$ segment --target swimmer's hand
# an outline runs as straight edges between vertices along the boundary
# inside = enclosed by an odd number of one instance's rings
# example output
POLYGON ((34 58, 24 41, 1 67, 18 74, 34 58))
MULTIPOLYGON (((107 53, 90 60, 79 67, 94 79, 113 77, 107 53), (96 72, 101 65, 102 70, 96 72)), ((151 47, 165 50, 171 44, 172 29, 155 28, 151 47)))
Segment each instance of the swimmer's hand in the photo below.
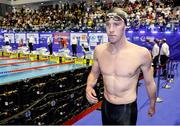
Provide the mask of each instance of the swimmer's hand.
POLYGON ((148 114, 151 118, 155 113, 155 107, 150 107, 148 113, 148 114))
POLYGON ((97 103, 98 101, 97 97, 95 96, 97 96, 95 90, 91 87, 87 86, 86 89, 86 96, 87 100, 91 103, 97 103))

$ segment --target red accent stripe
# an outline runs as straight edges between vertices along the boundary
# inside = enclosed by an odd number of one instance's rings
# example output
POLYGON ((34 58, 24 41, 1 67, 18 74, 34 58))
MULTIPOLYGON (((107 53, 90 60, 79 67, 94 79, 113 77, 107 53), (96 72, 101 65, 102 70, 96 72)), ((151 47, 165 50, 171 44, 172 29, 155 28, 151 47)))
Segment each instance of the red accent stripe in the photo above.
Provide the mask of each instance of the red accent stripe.
MULTIPOLYGON (((9 71, 7 72, 13 72, 11 73, 18 72, 22 72, 26 71, 33 70, 41 68, 50 67, 50 66, 54 66, 63 65, 61 64, 50 64, 48 65, 40 66, 28 68, 21 69, 9 71)), ((69 64, 74 62, 69 62, 67 63, 62 63, 65 64, 69 64)))
POLYGON ((87 115, 93 111, 97 109, 101 106, 102 102, 101 100, 100 102, 99 102, 91 107, 82 112, 78 115, 66 121, 63 125, 71 125, 83 118, 83 117, 87 115))
POLYGON ((61 65, 59 64, 50 64, 48 65, 40 66, 28 68, 20 69, 8 71, 9 72, 13 73, 16 72, 22 72, 26 71, 33 70, 40 68, 44 68, 47 67, 61 65))
POLYGON ((56 66, 65 64, 69 64, 74 63, 74 61, 72 62, 68 62, 60 64, 51 64, 42 66, 38 66, 29 68, 20 69, 8 71, 4 71, 6 72, 10 72, 12 73, 21 72, 28 71, 37 69, 42 68, 53 66, 56 66))

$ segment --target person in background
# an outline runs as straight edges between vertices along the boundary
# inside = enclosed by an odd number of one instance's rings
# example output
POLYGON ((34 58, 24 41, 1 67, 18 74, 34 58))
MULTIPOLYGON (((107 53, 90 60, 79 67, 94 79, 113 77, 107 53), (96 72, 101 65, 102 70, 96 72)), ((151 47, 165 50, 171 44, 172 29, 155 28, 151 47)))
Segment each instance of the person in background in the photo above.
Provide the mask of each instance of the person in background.
POLYGON ((34 36, 30 36, 28 40, 28 45, 30 53, 33 51, 33 44, 35 43, 35 39, 34 36))
MULTIPOLYGON (((157 68, 159 57, 159 52, 160 54, 159 50, 160 46, 159 48, 160 42, 158 39, 154 39, 154 44, 152 49, 152 53, 153 65, 154 70, 153 74, 154 78, 155 76, 156 78, 157 68)), ((159 65, 160 65, 160 64, 159 63, 159 65)))
POLYGON ((160 55, 160 59, 162 67, 163 74, 162 74, 165 79, 167 75, 166 65, 168 61, 170 53, 169 46, 167 43, 166 39, 165 38, 161 40, 162 46, 161 44, 160 55))
POLYGON ((62 46, 62 48, 67 48, 68 43, 66 39, 65 38, 61 38, 61 41, 60 42, 62 46))
POLYGON ((19 42, 18 47, 22 47, 23 45, 23 39, 20 39, 19 42))
POLYGON ((52 43, 53 41, 51 36, 48 36, 47 41, 48 46, 50 54, 51 56, 53 53, 53 48, 52 43))
POLYGON ((90 50, 89 46, 87 42, 84 42, 81 47, 82 47, 82 51, 84 56, 84 58, 86 58, 86 54, 89 50, 90 52, 90 50))
POLYGON ((74 36, 72 39, 71 45, 72 43, 71 47, 72 45, 72 54, 73 56, 77 56, 77 46, 78 42, 77 37, 74 36))
POLYGON ((5 43, 5 45, 10 45, 10 37, 9 39, 8 35, 5 35, 4 39, 5 43))

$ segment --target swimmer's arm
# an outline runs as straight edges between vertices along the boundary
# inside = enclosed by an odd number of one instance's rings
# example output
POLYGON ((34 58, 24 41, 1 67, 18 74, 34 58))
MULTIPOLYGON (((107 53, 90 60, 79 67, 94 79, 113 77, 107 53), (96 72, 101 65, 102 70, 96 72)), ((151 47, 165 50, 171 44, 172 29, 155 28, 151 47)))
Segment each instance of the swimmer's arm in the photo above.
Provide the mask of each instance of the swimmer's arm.
POLYGON ((95 96, 97 96, 95 90, 94 91, 94 86, 95 86, 100 73, 100 70, 98 62, 97 57, 96 51, 94 51, 94 63, 93 65, 90 73, 87 80, 86 92, 86 96, 87 100, 91 103, 97 103, 98 101, 97 97, 95 96))
POLYGON ((95 48, 94 55, 94 64, 93 62, 92 68, 87 80, 87 87, 89 87, 93 88, 95 86, 100 73, 100 70, 97 57, 97 52, 95 48))
POLYGON ((156 86, 153 76, 153 70, 151 64, 152 61, 151 56, 148 50, 145 50, 144 57, 143 55, 143 60, 144 60, 142 65, 141 68, 141 69, 143 73, 144 79, 146 86, 147 90, 150 100, 150 108, 155 108, 156 98, 156 86))

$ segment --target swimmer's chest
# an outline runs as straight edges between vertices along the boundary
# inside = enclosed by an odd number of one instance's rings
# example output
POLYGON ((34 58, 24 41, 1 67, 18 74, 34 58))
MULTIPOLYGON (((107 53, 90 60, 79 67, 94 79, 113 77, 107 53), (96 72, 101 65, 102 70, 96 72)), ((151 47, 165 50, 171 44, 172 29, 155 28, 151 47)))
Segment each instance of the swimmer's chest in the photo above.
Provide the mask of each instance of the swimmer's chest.
POLYGON ((139 73, 140 70, 141 60, 137 54, 133 53, 121 53, 123 54, 113 55, 108 54, 105 56, 101 57, 101 59, 99 61, 100 67, 102 74, 108 75, 125 76, 129 77, 133 76, 138 73, 139 73))

